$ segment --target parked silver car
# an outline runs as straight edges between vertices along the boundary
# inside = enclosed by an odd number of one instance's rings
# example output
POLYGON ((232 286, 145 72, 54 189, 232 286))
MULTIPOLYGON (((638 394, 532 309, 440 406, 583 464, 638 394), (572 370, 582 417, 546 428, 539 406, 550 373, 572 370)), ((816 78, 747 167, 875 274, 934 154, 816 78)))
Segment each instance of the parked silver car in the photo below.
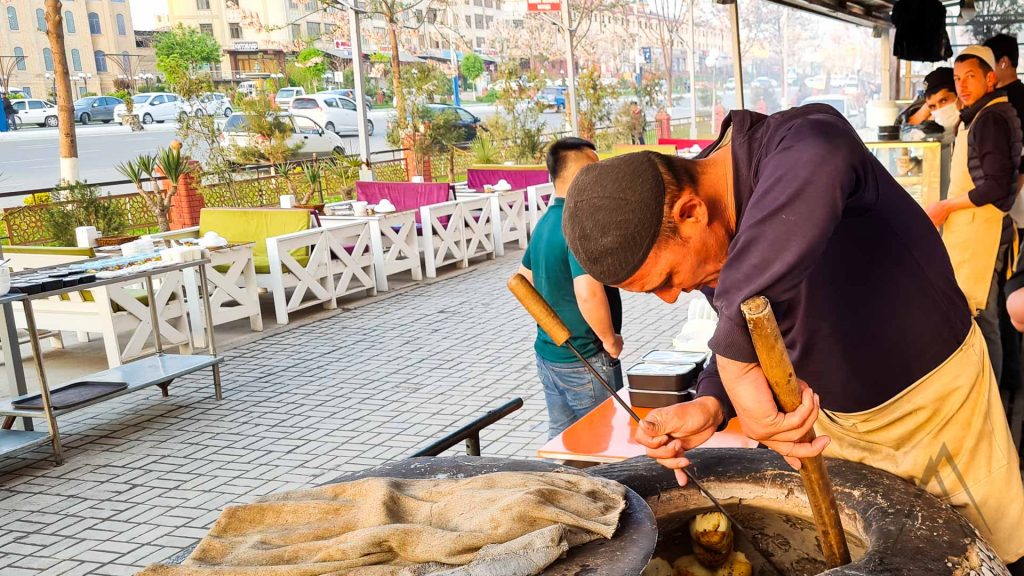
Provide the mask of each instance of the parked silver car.
POLYGON ((116 106, 124 102, 120 99, 109 96, 91 96, 82 98, 74 102, 74 116, 76 121, 85 124, 95 121, 100 121, 104 123, 110 123, 114 118, 114 110, 116 106))
MULTIPOLYGON (((303 160, 311 158, 314 154, 324 157, 334 154, 344 154, 343 142, 337 134, 327 130, 308 117, 286 113, 274 113, 274 121, 282 123, 282 128, 291 133, 286 140, 287 146, 296 148, 289 160, 303 160)), ((228 118, 219 137, 222 144, 236 149, 247 148, 258 150, 268 142, 265 137, 253 132, 248 124, 251 114, 236 113, 228 118)), ((245 163, 240 157, 235 159, 240 163, 245 163)))

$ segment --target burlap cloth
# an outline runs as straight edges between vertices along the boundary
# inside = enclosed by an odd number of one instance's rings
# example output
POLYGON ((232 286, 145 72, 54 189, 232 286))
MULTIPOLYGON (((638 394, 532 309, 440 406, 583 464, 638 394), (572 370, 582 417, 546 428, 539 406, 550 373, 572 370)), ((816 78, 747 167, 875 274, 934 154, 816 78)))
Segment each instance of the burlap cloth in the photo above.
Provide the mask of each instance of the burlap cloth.
POLYGON ((153 565, 142 571, 141 576, 530 576, 538 574, 571 547, 613 535, 625 504, 624 486, 608 480, 567 473, 525 472, 502 472, 461 479, 408 480, 372 478, 271 495, 251 504, 226 508, 209 533, 181 566, 153 565))

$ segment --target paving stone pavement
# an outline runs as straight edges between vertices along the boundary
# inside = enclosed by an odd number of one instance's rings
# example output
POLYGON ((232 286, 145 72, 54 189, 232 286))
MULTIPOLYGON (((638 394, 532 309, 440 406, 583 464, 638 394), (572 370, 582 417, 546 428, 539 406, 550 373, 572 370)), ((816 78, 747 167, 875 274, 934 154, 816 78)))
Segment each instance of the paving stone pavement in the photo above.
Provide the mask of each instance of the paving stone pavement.
MULTIPOLYGON (((531 459, 546 439, 546 414, 532 354, 533 324, 504 286, 522 254, 516 250, 498 260, 476 264, 463 274, 396 293, 390 297, 224 352, 222 402, 214 400, 209 371, 174 381, 169 399, 140 391, 61 418, 66 458, 64 466, 55 467, 46 448, 0 461, 0 574, 4 575, 124 575, 169 557, 203 537, 223 507, 273 492, 316 485, 341 475, 403 457, 485 411, 519 395, 525 407, 482 433, 484 455, 531 459)), ((624 294, 626 365, 656 345, 665 347, 685 317, 685 305, 669 307, 653 296, 624 294)))

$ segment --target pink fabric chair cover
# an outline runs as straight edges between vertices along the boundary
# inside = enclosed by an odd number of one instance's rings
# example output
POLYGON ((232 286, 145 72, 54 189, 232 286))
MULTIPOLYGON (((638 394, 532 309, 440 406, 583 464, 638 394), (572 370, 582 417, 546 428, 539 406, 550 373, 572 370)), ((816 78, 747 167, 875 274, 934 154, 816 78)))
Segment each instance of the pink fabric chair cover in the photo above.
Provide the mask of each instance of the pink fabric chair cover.
POLYGON ((528 186, 547 183, 549 179, 548 172, 544 169, 517 170, 513 169, 493 169, 469 168, 467 174, 467 186, 481 193, 485 185, 493 185, 504 179, 511 185, 512 189, 524 189, 528 186))
POLYGON ((674 145, 677 150, 692 148, 695 144, 702 150, 713 144, 715 140, 693 139, 659 138, 657 142, 660 145, 674 145))
POLYGON ((356 196, 358 200, 376 204, 385 198, 391 201, 397 211, 416 210, 416 221, 420 224, 420 214, 418 209, 423 206, 442 203, 450 200, 450 192, 448 183, 424 183, 356 181, 356 196))

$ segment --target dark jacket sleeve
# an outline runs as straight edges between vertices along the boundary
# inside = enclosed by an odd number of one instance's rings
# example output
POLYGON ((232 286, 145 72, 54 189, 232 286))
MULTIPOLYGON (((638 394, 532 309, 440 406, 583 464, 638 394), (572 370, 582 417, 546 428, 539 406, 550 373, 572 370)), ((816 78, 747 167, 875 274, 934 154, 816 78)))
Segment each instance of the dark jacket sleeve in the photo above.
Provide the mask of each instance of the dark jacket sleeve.
POLYGON ((1019 173, 1019 164, 1011 156, 1012 128, 1000 114, 989 113, 978 115, 971 127, 971 135, 977 135, 971 142, 973 155, 979 160, 982 178, 979 180, 972 171, 976 187, 967 194, 971 202, 976 206, 993 205, 1005 211, 1012 205, 1011 197, 1017 193, 1016 183, 1019 173))
POLYGON ((718 399, 723 409, 723 419, 718 429, 722 430, 727 426, 729 421, 737 415, 725 390, 724 385, 719 374, 715 355, 712 355, 705 368, 698 378, 698 382, 696 396, 697 398, 709 396, 718 399))
POLYGON ((768 136, 751 198, 740 217, 737 232, 731 243, 715 292, 714 301, 720 320, 709 345, 715 353, 739 362, 756 363, 756 355, 739 305, 754 295, 763 295, 779 307, 796 295, 807 276, 816 265, 851 196, 868 187, 867 151, 857 135, 843 118, 821 113, 794 122, 784 134, 768 136))

